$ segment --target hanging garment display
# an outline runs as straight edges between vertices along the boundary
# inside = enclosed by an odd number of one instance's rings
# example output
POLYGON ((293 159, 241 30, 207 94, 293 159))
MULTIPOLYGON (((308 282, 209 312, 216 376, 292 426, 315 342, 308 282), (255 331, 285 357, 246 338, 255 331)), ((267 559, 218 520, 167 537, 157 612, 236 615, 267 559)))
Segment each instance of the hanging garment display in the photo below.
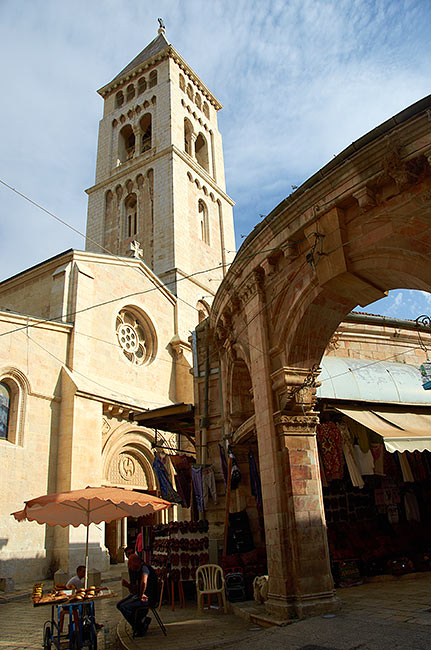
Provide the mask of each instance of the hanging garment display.
POLYGON ((170 458, 176 471, 175 481, 177 490, 183 500, 184 507, 189 508, 191 503, 191 490, 192 478, 191 467, 195 460, 191 456, 187 456, 185 453, 181 455, 171 455, 170 458))
POLYGON ((214 504, 218 504, 217 497, 215 475, 213 467, 206 467, 202 469, 202 477, 203 499, 204 510, 206 510, 208 503, 210 493, 213 500, 214 504))
POLYGON ((353 486, 362 489, 364 486, 364 482, 360 471, 359 470, 354 453, 353 444, 353 438, 347 425, 344 421, 338 424, 338 428, 341 434, 342 448, 351 480, 353 486))
POLYGON ((383 443, 379 442, 370 442, 370 450, 372 454, 374 462, 374 473, 377 475, 385 476, 384 465, 384 447, 383 443))
POLYGON ((252 450, 248 453, 249 467, 250 480, 251 492, 254 497, 255 497, 256 503, 262 509, 262 494, 260 477, 255 460, 252 450))
POLYGON ((355 444, 353 447, 355 456, 360 472, 363 476, 366 475, 374 475, 374 461, 373 456, 370 450, 364 453, 359 445, 355 444))
POLYGON ((341 442, 341 434, 334 422, 329 422, 318 424, 316 429, 318 442, 320 446, 325 472, 326 478, 328 482, 337 479, 343 479, 343 458, 341 442))
POLYGON ((226 454, 225 450, 223 446, 219 444, 219 451, 221 466, 223 478, 225 486, 225 491, 227 487, 227 472, 228 470, 227 465, 226 454))
POLYGON ((249 519, 246 510, 235 513, 229 513, 229 518, 227 544, 227 553, 228 555, 236 553, 245 553, 254 549, 254 544, 249 522, 249 519))
POLYGON ((404 482, 414 482, 414 478, 407 458, 406 452, 397 452, 398 457, 400 462, 400 465, 404 482))
POLYGON ((241 480, 241 473, 236 461, 234 454, 231 452, 229 452, 229 456, 230 456, 232 460, 231 477, 231 490, 233 490, 237 489, 241 480))
POLYGON ((418 504, 416 496, 413 492, 408 491, 404 496, 404 504, 406 516, 407 521, 413 521, 420 522, 420 513, 418 504))
POLYGON ((165 466, 156 454, 152 465, 158 479, 159 484, 161 493, 164 498, 173 503, 182 503, 182 499, 180 495, 174 490, 167 473, 165 466))
POLYGON ((204 510, 203 494, 202 473, 202 466, 192 466, 192 474, 193 488, 199 512, 203 512, 204 510))

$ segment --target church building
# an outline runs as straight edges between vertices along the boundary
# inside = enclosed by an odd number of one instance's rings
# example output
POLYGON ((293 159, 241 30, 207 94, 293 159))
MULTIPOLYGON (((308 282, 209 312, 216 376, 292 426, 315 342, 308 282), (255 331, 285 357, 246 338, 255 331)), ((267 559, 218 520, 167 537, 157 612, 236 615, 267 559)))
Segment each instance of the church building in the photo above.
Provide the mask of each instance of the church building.
MULTIPOLYGON (((13 577, 16 582, 40 578, 60 567, 67 572, 83 561, 85 530, 15 522, 9 513, 22 507, 24 501, 43 494, 95 485, 114 485, 152 491, 158 490, 153 468, 155 432, 132 421, 129 414, 193 403, 191 331, 208 315, 212 299, 234 254, 233 201, 226 195, 222 143, 216 120, 221 104, 166 39, 163 26, 155 39, 99 92, 105 104, 100 124, 95 184, 89 190, 86 251, 67 250, 0 283, 0 451, 2 461, 0 515, 0 577, 13 577)), ((90 564, 102 571, 127 540, 123 523, 115 522, 108 526, 90 527, 90 564)), ((168 447, 177 445, 177 434, 164 433, 158 440, 168 447)))

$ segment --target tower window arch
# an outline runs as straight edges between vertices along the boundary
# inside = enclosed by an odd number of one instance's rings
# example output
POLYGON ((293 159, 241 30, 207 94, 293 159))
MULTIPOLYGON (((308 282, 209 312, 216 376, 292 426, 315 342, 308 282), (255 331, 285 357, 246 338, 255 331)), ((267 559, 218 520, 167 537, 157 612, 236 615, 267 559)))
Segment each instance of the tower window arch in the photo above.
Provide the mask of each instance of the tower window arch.
POLYGON ((192 155, 192 140, 193 128, 192 124, 188 118, 184 118, 184 149, 187 154, 192 155))
POLYGON ((152 70, 149 76, 149 88, 152 88, 157 85, 157 72, 156 70, 152 70))
POLYGON ((127 88, 126 93, 126 97, 127 101, 129 101, 134 98, 135 94, 135 88, 133 84, 130 84, 127 88))
POLYGON ((125 202, 125 234, 126 238, 130 238, 135 236, 138 232, 137 209, 137 198, 135 193, 131 193, 126 197, 125 202))
POLYGON ((115 99, 115 103, 117 108, 122 106, 124 102, 124 95, 122 91, 120 91, 116 94, 115 99))
POLYGON ((0 384, 0 439, 8 440, 9 436, 9 425, 11 405, 11 390, 6 382, 2 381, 0 384))
POLYGON ((202 104, 201 97, 198 93, 196 93, 195 98, 195 103, 198 108, 201 109, 202 104))
POLYGON ((145 77, 141 77, 138 81, 138 85, 137 89, 138 95, 142 94, 146 89, 147 87, 147 83, 145 77))
POLYGON ((203 242, 209 245, 210 244, 209 231, 209 227, 208 208, 203 200, 199 199, 198 204, 198 211, 200 219, 200 236, 203 242))
POLYGON ((179 76, 179 85, 181 90, 184 91, 185 91, 185 79, 183 75, 181 73, 179 76))
POLYGON ((209 119, 209 107, 207 102, 204 102, 203 105, 203 112, 205 116, 209 119))
POLYGON ((197 162, 208 172, 209 172, 208 144, 205 137, 200 132, 196 139, 195 146, 195 154, 197 162))
POLYGON ((132 128, 130 124, 126 124, 121 130, 119 136, 119 159, 121 163, 133 158, 135 151, 135 136, 132 128))
POLYGON ((140 153, 143 153, 151 149, 152 145, 152 117, 150 113, 146 113, 141 119, 139 123, 140 127, 141 142, 140 149, 140 153))
POLYGON ((188 96, 192 101, 193 99, 193 88, 191 84, 189 83, 187 86, 187 91, 186 91, 188 96))

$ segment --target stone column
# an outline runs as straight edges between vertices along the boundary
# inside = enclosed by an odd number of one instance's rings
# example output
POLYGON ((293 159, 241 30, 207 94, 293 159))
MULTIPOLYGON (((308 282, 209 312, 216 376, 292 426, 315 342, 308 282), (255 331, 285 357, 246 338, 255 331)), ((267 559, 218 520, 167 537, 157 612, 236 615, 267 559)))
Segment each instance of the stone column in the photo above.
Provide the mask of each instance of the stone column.
MULTIPOLYGON (((337 606, 330 566, 316 436, 317 415, 312 411, 315 391, 314 385, 316 372, 297 368, 283 368, 271 374, 278 405, 283 409, 274 413, 274 423, 281 450, 285 488, 287 524, 286 536, 288 540, 289 566, 286 582, 286 597, 296 616, 302 617, 329 611, 337 606)), ((267 607, 277 609, 276 604, 269 602, 267 607)))
POLYGON ((289 395, 289 382, 301 386, 308 372, 303 370, 289 374, 286 369, 272 373, 265 298, 262 273, 256 273, 241 295, 246 315, 255 411, 263 501, 269 582, 267 611, 281 619, 310 615, 333 609, 335 602, 327 544, 315 433, 316 417, 311 410, 311 402, 303 412, 300 400, 314 394, 314 388, 293 390, 289 395), (300 408, 300 416, 296 411, 296 405, 300 408))

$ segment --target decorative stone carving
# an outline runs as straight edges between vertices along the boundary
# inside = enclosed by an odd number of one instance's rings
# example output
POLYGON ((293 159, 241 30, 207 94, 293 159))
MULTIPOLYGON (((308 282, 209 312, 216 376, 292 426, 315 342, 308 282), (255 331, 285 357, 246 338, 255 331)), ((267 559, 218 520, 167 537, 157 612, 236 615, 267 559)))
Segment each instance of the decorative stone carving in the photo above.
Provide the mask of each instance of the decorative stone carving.
POLYGON ((118 467, 120 476, 124 479, 130 481, 133 477, 135 473, 135 463, 133 459, 129 456, 125 454, 121 454, 119 458, 118 467))
POLYGON ((304 414, 313 410, 316 400, 315 389, 321 384, 316 381, 321 369, 317 366, 313 366, 311 369, 282 367, 270 375, 273 382, 272 386, 277 398, 278 406, 281 412, 287 412, 291 413, 300 412, 304 414))
POLYGON ((358 202, 360 210, 363 213, 370 209, 376 205, 376 199, 374 193, 370 188, 365 186, 353 194, 353 196, 358 202))
POLYGON ((274 421, 277 433, 281 436, 290 436, 295 435, 299 436, 308 435, 314 436, 319 419, 318 415, 314 413, 300 415, 292 414, 290 415, 286 414, 276 413, 274 416, 274 421))

